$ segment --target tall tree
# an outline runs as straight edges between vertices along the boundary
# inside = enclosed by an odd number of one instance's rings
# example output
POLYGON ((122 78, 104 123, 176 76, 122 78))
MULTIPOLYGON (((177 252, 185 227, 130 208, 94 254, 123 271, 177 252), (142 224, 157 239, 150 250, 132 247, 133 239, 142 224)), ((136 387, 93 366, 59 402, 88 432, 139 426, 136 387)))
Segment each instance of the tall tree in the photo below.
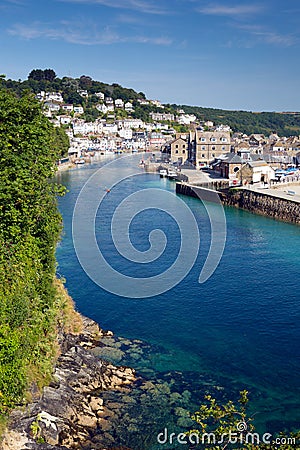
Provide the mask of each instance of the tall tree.
POLYGON ((56 78, 56 74, 54 70, 52 69, 44 69, 46 70, 38 69, 33 69, 28 76, 28 79, 32 79, 37 81, 41 81, 43 80, 51 82, 56 78))
POLYGON ((56 78, 56 74, 54 70, 52 69, 45 69, 44 72, 44 79, 51 82, 56 78))

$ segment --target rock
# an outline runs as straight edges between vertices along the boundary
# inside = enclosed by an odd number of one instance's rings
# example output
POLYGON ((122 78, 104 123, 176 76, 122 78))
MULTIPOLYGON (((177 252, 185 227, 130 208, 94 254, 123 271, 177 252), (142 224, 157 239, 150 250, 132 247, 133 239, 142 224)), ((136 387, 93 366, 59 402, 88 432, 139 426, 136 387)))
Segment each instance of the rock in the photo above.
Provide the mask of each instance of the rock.
POLYGON ((99 418, 99 428, 103 431, 108 431, 112 429, 112 424, 106 419, 101 418, 100 420, 99 418))
POLYGON ((106 336, 112 336, 115 334, 111 331, 106 331, 106 336))
POLYGON ((97 418, 95 415, 79 415, 78 418, 77 424, 84 427, 91 428, 96 428, 97 426, 98 419, 97 418))
POLYGON ((107 408, 108 407, 103 407, 103 408, 100 412, 100 409, 97 413, 97 416, 103 418, 111 418, 115 416, 115 413, 107 408))
POLYGON ((109 409, 115 410, 115 409, 119 410, 123 408, 121 407, 124 406, 120 403, 114 402, 108 402, 108 405, 109 409))
POLYGON ((97 347, 93 349, 93 353, 94 355, 107 360, 111 360, 115 362, 120 362, 125 355, 123 351, 118 348, 110 347, 111 346, 108 346, 104 347, 97 347))
MULTIPOLYGON (((83 318, 84 330, 79 336, 61 334, 59 340, 61 347, 61 353, 56 363, 53 379, 49 386, 45 387, 39 399, 35 398, 36 402, 26 405, 26 409, 13 411, 11 415, 10 428, 5 434, 1 450, 33 450, 78 449, 86 447, 86 442, 92 442, 99 426, 103 431, 110 431, 113 427, 112 423, 121 405, 114 403, 115 413, 103 405, 103 399, 98 397, 97 391, 112 390, 123 392, 129 396, 130 386, 135 380, 135 371, 124 366, 118 367, 101 359, 94 354, 97 341, 102 336, 113 341, 111 332, 103 332, 96 323, 87 318, 83 318), (44 439, 45 444, 36 444, 34 437, 44 439)), ((119 357, 124 356, 119 348, 107 347, 111 351, 115 351, 119 357)))
POLYGON ((61 420, 51 415, 45 411, 42 411, 37 417, 36 422, 40 428, 40 436, 44 439, 46 443, 53 445, 57 445, 59 442, 59 435, 57 423, 61 420))
POLYGON ((15 431, 6 431, 4 439, 2 443, 1 450, 22 450, 27 447, 24 446, 29 442, 28 434, 27 436, 26 433, 19 433, 15 431))
POLYGON ((90 408, 91 406, 92 411, 96 412, 103 409, 103 399, 95 397, 91 397, 90 401, 89 402, 90 408))

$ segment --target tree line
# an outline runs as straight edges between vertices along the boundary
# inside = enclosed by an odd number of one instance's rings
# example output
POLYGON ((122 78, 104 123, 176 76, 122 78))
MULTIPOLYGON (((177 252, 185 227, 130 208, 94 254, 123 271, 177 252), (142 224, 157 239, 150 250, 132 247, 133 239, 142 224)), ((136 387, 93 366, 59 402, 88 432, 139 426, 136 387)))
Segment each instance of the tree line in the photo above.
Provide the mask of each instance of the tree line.
MULTIPOLYGON (((280 136, 289 136, 300 135, 300 114, 283 114, 276 112, 263 112, 259 113, 247 111, 242 111, 226 110, 211 108, 206 108, 195 106, 181 105, 180 108, 183 108, 188 114, 195 114, 199 121, 213 121, 216 125, 223 124, 229 125, 234 132, 241 132, 249 135, 253 133, 262 134, 268 136, 273 133, 276 133, 280 136)), ((176 105, 171 105, 174 107, 179 107, 176 105)))

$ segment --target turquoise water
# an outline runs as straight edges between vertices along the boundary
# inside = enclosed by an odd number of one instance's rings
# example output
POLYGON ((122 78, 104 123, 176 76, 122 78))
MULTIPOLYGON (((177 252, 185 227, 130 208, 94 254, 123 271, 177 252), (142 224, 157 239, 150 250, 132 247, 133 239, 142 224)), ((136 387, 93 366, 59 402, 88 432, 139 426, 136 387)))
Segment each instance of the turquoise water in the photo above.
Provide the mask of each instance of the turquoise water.
MULTIPOLYGON (((72 244, 71 225, 74 205, 81 188, 90 175, 99 168, 99 163, 58 174, 58 180, 68 187, 68 194, 58 202, 64 221, 64 234, 57 250, 58 273, 67 279, 66 285, 80 312, 99 322, 103 328, 113 330, 115 334, 131 339, 139 339, 153 347, 153 357, 148 355, 147 369, 151 366, 157 375, 172 372, 181 374, 182 380, 186 379, 193 394, 192 404, 197 404, 200 380, 213 380, 213 384, 222 386, 228 398, 235 395, 238 390, 246 388, 250 391, 250 397, 256 423, 260 430, 273 432, 300 427, 300 414, 299 403, 300 343, 299 318, 300 228, 231 208, 226 208, 227 230, 227 242, 221 262, 212 277, 203 285, 198 284, 198 277, 209 247, 210 237, 210 226, 201 202, 195 199, 182 197, 195 214, 201 234, 201 251, 194 267, 184 280, 170 291, 153 298, 135 300, 118 297, 103 290, 90 280, 79 264, 72 244)), ((97 238, 111 264, 129 274, 135 270, 114 251, 109 231, 112 207, 128 194, 145 187, 159 187, 173 192, 176 184, 161 179, 156 175, 143 174, 115 187, 104 202, 99 218, 102 225, 97 238)), ((133 243, 142 251, 149 245, 146 237, 153 228, 152 223, 166 231, 169 245, 161 263, 163 267, 172 263, 179 246, 178 227, 162 213, 140 214, 133 224, 133 243)), ((145 368, 140 360, 137 368, 142 373, 145 368)), ((154 264, 149 273, 154 275, 158 269, 154 264)))

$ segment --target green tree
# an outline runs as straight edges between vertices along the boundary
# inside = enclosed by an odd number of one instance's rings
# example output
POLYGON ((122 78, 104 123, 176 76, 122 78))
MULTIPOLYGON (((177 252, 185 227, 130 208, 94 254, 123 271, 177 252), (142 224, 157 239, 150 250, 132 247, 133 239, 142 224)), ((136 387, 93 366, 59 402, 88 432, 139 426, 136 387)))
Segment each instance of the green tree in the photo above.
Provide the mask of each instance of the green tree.
POLYGON ((56 74, 54 70, 52 69, 44 69, 46 70, 39 69, 35 69, 31 71, 28 76, 28 79, 32 79, 37 81, 41 81, 44 80, 52 82, 56 78, 56 74))
POLYGON ((191 443, 198 444, 198 448, 202 448, 214 450, 223 450, 233 448, 237 450, 285 450, 298 449, 300 445, 300 432, 292 433, 288 436, 282 433, 277 436, 273 436, 270 434, 265 435, 264 439, 256 432, 253 423, 253 419, 249 414, 247 409, 248 403, 248 391, 245 390, 240 392, 240 397, 235 405, 231 400, 224 404, 219 404, 216 399, 209 395, 205 396, 204 402, 191 418, 197 423, 197 428, 190 430, 187 434, 191 443))

